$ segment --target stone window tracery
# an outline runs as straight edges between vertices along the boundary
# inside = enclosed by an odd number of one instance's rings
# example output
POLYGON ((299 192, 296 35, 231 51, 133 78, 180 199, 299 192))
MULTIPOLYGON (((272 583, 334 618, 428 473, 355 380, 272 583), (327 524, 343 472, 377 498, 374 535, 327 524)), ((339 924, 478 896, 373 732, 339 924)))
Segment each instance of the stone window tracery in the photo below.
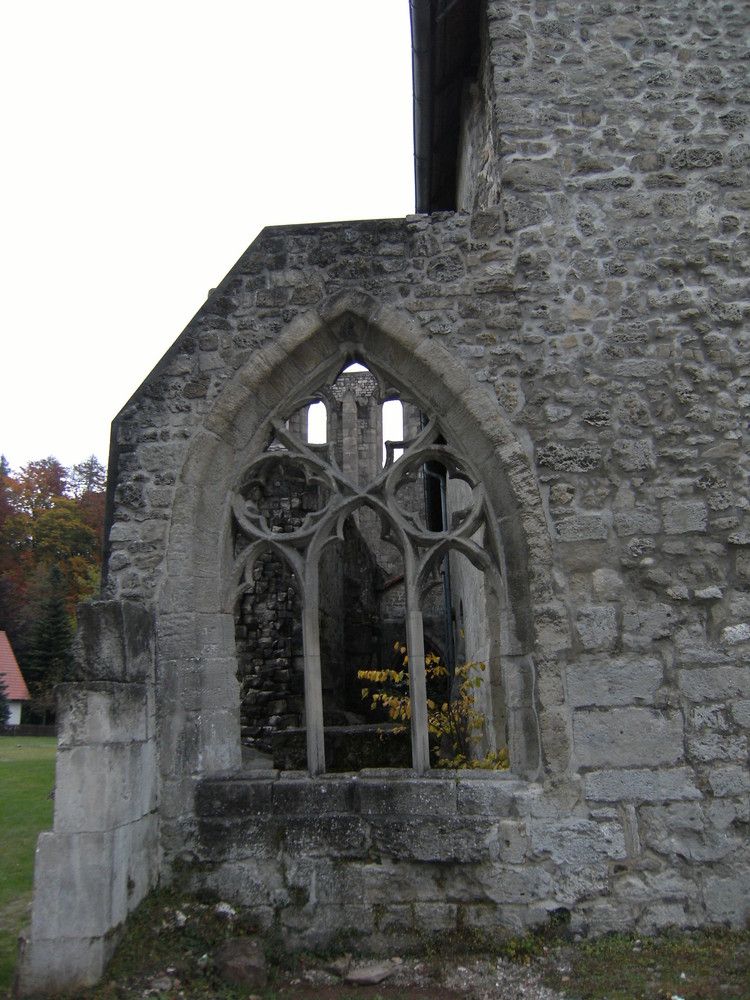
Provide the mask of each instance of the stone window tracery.
MULTIPOLYGON (((418 774, 430 769, 425 666, 425 607, 437 586, 445 596, 445 580, 451 558, 469 566, 495 591, 501 590, 499 540, 484 487, 470 462, 445 440, 440 423, 434 419, 405 420, 412 435, 400 443, 404 451, 398 458, 391 447, 381 468, 382 406, 376 406, 377 465, 368 465, 357 443, 345 439, 354 419, 377 400, 376 380, 367 369, 356 374, 360 387, 333 383, 341 404, 341 427, 329 410, 327 444, 312 445, 297 418, 272 421, 272 442, 248 467, 232 497, 234 528, 234 577, 238 607, 252 595, 257 604, 258 586, 270 562, 282 583, 276 589, 295 591, 301 631, 302 676, 307 765, 312 775, 326 771, 324 684, 326 628, 325 562, 344 541, 355 520, 364 538, 379 536, 378 546, 394 555, 381 586, 399 585, 403 592, 403 635, 407 651, 411 708, 411 764, 418 774), (439 518, 429 513, 439 508, 439 518)), ((446 608, 446 632, 456 631, 446 608)), ((272 701, 268 711, 289 707, 272 701)), ((439 638, 444 653, 451 640, 439 638)), ((289 647, 289 668, 296 655, 289 647)), ((370 432, 360 427, 359 441, 370 432)))

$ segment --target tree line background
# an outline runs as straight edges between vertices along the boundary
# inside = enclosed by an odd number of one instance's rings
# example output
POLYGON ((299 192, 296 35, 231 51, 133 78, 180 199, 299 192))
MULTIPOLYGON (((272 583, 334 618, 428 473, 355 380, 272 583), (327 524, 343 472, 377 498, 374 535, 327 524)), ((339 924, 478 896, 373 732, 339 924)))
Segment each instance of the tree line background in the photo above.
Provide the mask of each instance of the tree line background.
MULTIPOLYGON (((24 710, 24 721, 43 724, 54 721, 55 707, 53 690, 56 683, 73 679, 74 667, 72 652, 76 604, 98 594, 105 500, 106 470, 94 455, 68 470, 52 457, 29 463, 13 474, 4 456, 0 457, 0 628, 6 632, 27 685, 32 702, 24 710)), ((3 694, 0 690, 0 725, 4 721, 3 694)))

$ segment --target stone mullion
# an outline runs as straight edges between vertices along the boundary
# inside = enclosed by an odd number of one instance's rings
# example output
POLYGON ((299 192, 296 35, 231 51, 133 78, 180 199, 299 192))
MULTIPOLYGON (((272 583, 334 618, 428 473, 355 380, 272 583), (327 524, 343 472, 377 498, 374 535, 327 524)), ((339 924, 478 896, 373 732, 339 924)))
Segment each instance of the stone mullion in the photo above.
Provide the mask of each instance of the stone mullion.
POLYGON ((304 570, 302 593, 302 617, 306 735, 308 771, 312 777, 326 772, 325 739, 322 686, 322 661, 320 649, 319 604, 319 564, 321 553, 347 505, 341 498, 332 498, 327 505, 328 514, 318 526, 312 539, 303 552, 304 570))
POLYGON ((404 552, 405 587, 406 591, 406 642, 408 658, 411 717, 412 762, 414 770, 419 774, 424 774, 429 768, 429 735, 426 686, 423 620, 420 606, 415 557, 410 548, 404 552))
POLYGON ((379 485, 382 490, 384 505, 399 536, 404 566, 404 578, 406 602, 406 643, 408 659, 411 720, 412 766, 419 775, 429 771, 429 731, 427 705, 423 621, 419 589, 419 559, 410 538, 415 528, 401 515, 394 497, 399 477, 391 470, 379 485))
POLYGON ((314 776, 325 772, 325 747, 319 626, 318 573, 317 558, 309 559, 303 590, 302 627, 303 635, 305 711, 308 771, 314 776))

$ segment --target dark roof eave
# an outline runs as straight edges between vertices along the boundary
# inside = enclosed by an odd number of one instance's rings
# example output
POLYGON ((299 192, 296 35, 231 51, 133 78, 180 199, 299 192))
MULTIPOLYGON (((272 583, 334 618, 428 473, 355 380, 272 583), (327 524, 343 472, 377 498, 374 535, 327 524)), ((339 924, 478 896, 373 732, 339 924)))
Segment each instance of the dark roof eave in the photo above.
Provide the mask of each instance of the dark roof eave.
POLYGON ((410 0, 410 9, 412 45, 413 101, 415 180, 415 201, 417 214, 430 212, 431 186, 432 93, 431 67, 432 59, 432 13, 430 0, 410 0))

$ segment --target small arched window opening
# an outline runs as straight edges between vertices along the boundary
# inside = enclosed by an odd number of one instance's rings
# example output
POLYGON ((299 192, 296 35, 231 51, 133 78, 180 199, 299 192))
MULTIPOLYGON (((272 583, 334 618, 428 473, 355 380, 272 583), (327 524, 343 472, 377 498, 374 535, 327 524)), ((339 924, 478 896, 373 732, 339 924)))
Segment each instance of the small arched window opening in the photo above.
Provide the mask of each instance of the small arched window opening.
POLYGON ((328 439, 328 417, 326 405, 323 401, 319 400, 309 405, 307 412, 307 441, 311 444, 326 444, 328 439))

